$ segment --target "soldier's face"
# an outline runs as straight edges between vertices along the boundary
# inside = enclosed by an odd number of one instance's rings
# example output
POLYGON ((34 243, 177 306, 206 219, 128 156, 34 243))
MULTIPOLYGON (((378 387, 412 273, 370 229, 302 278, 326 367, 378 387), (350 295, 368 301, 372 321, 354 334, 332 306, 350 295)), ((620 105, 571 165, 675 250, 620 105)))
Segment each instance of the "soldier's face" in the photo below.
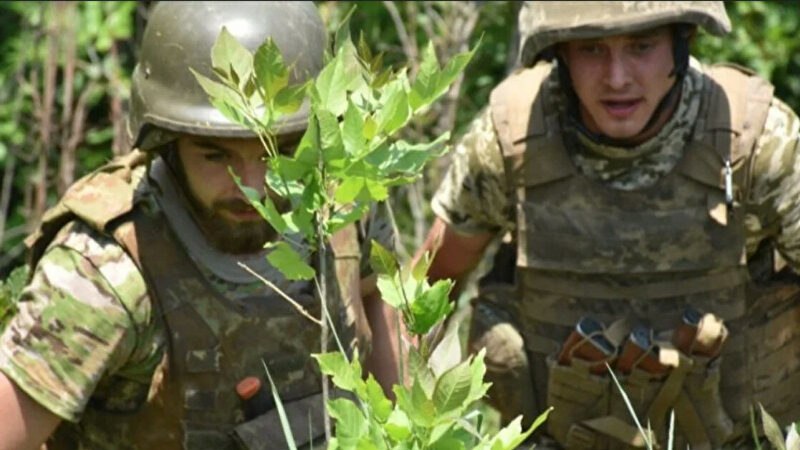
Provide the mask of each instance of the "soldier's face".
POLYGON ((178 139, 178 153, 182 168, 184 181, 194 215, 201 229, 214 247, 223 252, 237 254, 255 252, 263 248, 263 244, 275 236, 274 231, 250 205, 228 172, 228 166, 240 177, 243 185, 253 189, 262 196, 266 195, 265 181, 266 165, 263 159, 265 153, 259 139, 220 138, 186 135, 178 139))
MULTIPOLYGON (((668 76, 674 67, 672 33, 670 27, 661 27, 639 33, 606 37, 598 39, 570 41, 560 45, 559 52, 568 67, 574 89, 579 99, 581 120, 590 131, 621 140, 637 140, 659 104, 675 82, 675 78, 668 76)), ((664 115, 661 125, 668 120, 668 115, 664 115)), ((659 127, 653 131, 647 135, 653 135, 659 127)))

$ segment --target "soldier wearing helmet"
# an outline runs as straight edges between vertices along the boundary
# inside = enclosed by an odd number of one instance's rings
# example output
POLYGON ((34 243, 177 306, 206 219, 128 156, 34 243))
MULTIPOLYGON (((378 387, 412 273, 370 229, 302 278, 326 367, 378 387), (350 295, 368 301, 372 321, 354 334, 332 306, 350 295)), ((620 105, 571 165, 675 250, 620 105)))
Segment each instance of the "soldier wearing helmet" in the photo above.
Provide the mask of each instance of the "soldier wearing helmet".
POLYGON ((731 448, 749 445, 749 409, 759 402, 783 424, 800 419, 800 397, 795 386, 800 375, 798 282, 789 268, 800 269, 799 117, 774 95, 772 86, 747 69, 727 64, 706 66, 689 56, 689 44, 698 26, 719 37, 731 30, 723 2, 624 2, 525 2, 520 14, 520 67, 493 90, 489 103, 457 144, 452 164, 431 204, 437 218, 419 255, 439 244, 430 274, 463 280, 488 251, 495 251, 495 267, 480 282, 480 293, 474 301, 469 343, 472 351, 485 347, 491 400, 507 420, 523 413, 529 422, 548 406, 553 406, 542 440, 555 440, 558 447, 588 449, 643 447, 643 441, 608 371, 607 362, 627 392, 642 423, 650 425, 659 444, 665 444, 670 410, 676 412, 675 448, 731 448))
MULTIPOLYGON (((46 438, 50 449, 172 449, 285 448, 286 443, 263 366, 268 365, 300 448, 315 440, 318 447, 324 440, 320 376, 309 354, 320 350, 320 330, 274 292, 236 264, 242 262, 298 301, 311 315, 321 316, 311 283, 288 281, 264 259, 263 244, 280 238, 249 205, 227 172, 230 166, 246 185, 267 196, 263 147, 253 133, 230 122, 212 106, 188 68, 212 78, 210 51, 223 26, 252 52, 270 36, 293 65, 292 84, 319 73, 327 35, 318 12, 311 2, 162 2, 151 11, 133 77, 129 131, 135 150, 75 183, 29 239, 32 275, 19 304, 19 311, 0 339, 0 448, 38 448, 46 438), (255 385, 239 384, 250 376, 256 378, 255 385)), ((369 331, 360 294, 359 236, 354 226, 334 238, 332 261, 339 279, 330 286, 329 312, 352 343, 369 344, 369 331)), ((281 151, 291 151, 307 125, 306 105, 281 123, 278 140, 281 151)), ((372 226, 370 238, 386 241, 382 227, 372 226)))

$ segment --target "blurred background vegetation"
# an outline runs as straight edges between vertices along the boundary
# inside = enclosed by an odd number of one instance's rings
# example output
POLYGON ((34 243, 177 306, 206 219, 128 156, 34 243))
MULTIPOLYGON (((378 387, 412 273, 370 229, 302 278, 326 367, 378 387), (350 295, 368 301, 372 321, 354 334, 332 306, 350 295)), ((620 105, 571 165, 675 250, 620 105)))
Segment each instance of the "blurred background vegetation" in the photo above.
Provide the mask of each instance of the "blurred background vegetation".
MULTIPOLYGON (((148 12, 155 2, 0 2, 0 280, 5 279, 12 269, 25 261, 23 238, 34 228, 46 208, 53 205, 69 184, 116 155, 129 151, 124 124, 131 74, 148 12)), ((486 103, 490 91, 513 66, 517 40, 515 22, 520 3, 505 1, 413 2, 324 2, 316 2, 330 30, 335 29, 349 10, 358 3, 350 24, 355 38, 362 33, 374 52, 384 52, 384 63, 399 64, 407 60, 418 61, 423 46, 432 39, 441 59, 472 47, 482 35, 484 40, 472 63, 443 100, 405 131, 407 138, 422 140, 449 129, 456 137, 486 103)), ((750 67, 776 85, 776 93, 796 111, 800 111, 800 6, 796 2, 727 2, 727 8, 733 24, 733 33, 722 40, 701 33, 694 44, 694 54, 704 62, 729 61, 750 67)), ((428 202, 448 164, 447 156, 429 167, 423 180, 394 192, 391 199, 402 236, 401 256, 407 257, 421 243, 432 219, 428 202)), ((0 283, 0 323, 3 315, 3 287, 0 283)))

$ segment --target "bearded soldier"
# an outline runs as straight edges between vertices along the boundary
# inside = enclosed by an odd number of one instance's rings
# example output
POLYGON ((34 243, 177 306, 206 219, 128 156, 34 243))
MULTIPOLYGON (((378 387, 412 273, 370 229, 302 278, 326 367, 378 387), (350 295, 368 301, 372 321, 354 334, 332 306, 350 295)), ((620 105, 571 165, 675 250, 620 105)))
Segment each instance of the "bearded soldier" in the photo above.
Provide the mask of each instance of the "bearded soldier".
POLYGON ((509 271, 496 266, 484 280, 474 305, 470 341, 472 352, 486 346, 490 398, 507 420, 523 413, 529 421, 548 406, 555 406, 547 422, 547 434, 568 449, 640 448, 644 444, 605 364, 618 376, 645 428, 649 422, 659 443, 665 445, 670 412, 674 410, 676 448, 749 448, 749 409, 759 403, 783 424, 800 418, 800 311, 797 282, 784 266, 800 269, 800 172, 798 116, 773 95, 773 87, 749 70, 729 64, 705 66, 690 56, 689 46, 698 26, 719 37, 731 31, 723 2, 526 2, 520 13, 520 68, 493 90, 489 103, 458 143, 449 171, 431 203, 437 217, 422 251, 439 246, 430 273, 436 278, 463 279, 502 236, 495 260, 511 262, 509 271), (641 347, 632 358, 625 354, 628 341, 641 347), (682 332, 689 330, 689 345, 682 346, 682 332))
MULTIPOLYGON (((212 78, 210 51, 223 26, 252 52, 268 38, 274 39, 287 62, 293 62, 292 83, 299 83, 320 72, 327 33, 313 3, 162 2, 152 9, 143 37, 140 59, 133 74, 129 133, 135 145, 133 152, 78 181, 44 218, 37 232, 29 239, 32 275, 19 303, 19 311, 0 339, 0 449, 36 449, 47 439, 49 449, 169 449, 286 448, 262 362, 269 366, 300 448, 314 438, 320 447, 323 427, 320 375, 309 353, 319 352, 321 331, 272 290, 236 264, 241 261, 299 302, 310 314, 320 317, 320 306, 310 282, 290 282, 264 260, 264 243, 281 239, 247 202, 227 171, 230 166, 246 185, 266 195, 276 196, 265 188, 264 149, 253 133, 230 122, 212 106, 188 68, 212 78), (254 386, 239 384, 255 376, 254 386)), ((329 312, 342 329, 368 343, 369 332, 358 291, 360 264, 356 227, 333 237, 333 262, 339 281, 330 285, 329 312)), ((278 142, 281 152, 292 152, 307 125, 308 104, 280 123, 278 142)), ((366 237, 383 240, 377 226, 366 237)))

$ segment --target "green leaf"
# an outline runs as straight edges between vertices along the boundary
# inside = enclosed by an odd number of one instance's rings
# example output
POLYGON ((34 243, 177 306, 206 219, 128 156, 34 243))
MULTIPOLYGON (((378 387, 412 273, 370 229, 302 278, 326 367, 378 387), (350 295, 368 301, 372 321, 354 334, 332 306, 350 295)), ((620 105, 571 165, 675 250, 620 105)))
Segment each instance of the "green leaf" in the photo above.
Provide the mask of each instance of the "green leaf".
POLYGON ((390 400, 388 400, 381 387, 377 382, 372 374, 370 373, 365 384, 366 392, 366 400, 377 420, 382 423, 386 422, 392 411, 393 406, 390 400))
POLYGON ((313 225, 313 213, 303 208, 299 208, 282 215, 287 224, 287 229, 301 233, 307 241, 311 243, 315 242, 315 231, 313 225))
POLYGON ((367 202, 373 201, 377 202, 385 200, 388 196, 388 189, 382 182, 371 179, 365 179, 365 189, 362 190, 357 198, 362 201, 367 202))
POLYGON ((222 30, 212 48, 211 54, 212 66, 215 70, 228 76, 230 81, 234 81, 241 87, 243 87, 253 70, 253 56, 233 35, 228 32, 227 28, 223 26, 222 30))
POLYGON ((277 190, 274 186, 273 189, 283 195, 284 191, 282 184, 281 186, 283 180, 290 181, 300 180, 311 171, 314 167, 301 161, 299 161, 294 158, 283 155, 277 155, 269 160, 270 164, 270 168, 273 173, 277 175, 280 182, 277 186, 277 190))
POLYGON ((328 401, 327 408, 331 416, 337 421, 336 426, 336 436, 339 446, 346 449, 356 448, 360 437, 366 433, 367 429, 367 423, 361 411, 351 400, 343 398, 339 398, 328 401))
POLYGON ((247 109, 236 93, 231 89, 223 84, 214 81, 197 72, 190 68, 198 82, 209 97, 211 104, 223 114, 228 119, 238 124, 245 126, 252 126, 252 124, 241 111, 247 109))
POLYGON ((411 424, 406 413, 399 409, 394 409, 389 416, 385 425, 384 428, 391 439, 397 442, 399 441, 403 441, 411 435, 411 424))
POLYGON ((759 404, 764 432, 767 438, 776 450, 786 450, 784 438, 780 427, 773 417, 764 409, 763 405, 759 404))
POLYGON ((409 94, 409 103, 414 112, 429 103, 435 96, 438 85, 439 65, 435 52, 433 41, 429 41, 423 52, 422 60, 411 90, 409 94))
POLYGON ((361 219, 368 211, 370 207, 370 204, 364 203, 355 203, 353 208, 338 211, 334 213, 327 223, 328 229, 331 234, 341 229, 348 224, 353 223, 361 219))
POLYGON ((254 55, 253 64, 253 68, 258 81, 265 94, 264 102, 267 103, 274 99, 277 93, 288 85, 290 74, 277 45, 270 36, 265 42, 261 44, 254 55))
POLYGON ((371 242, 370 257, 369 261, 371 269, 377 274, 392 277, 398 272, 398 263, 393 254, 384 247, 377 241, 373 239, 371 242))
POLYGON ((347 106, 346 90, 348 83, 343 55, 340 51, 329 64, 325 66, 317 77, 315 83, 315 87, 318 95, 321 108, 337 116, 343 113, 347 106))
POLYGON ((432 444, 429 448, 431 450, 465 450, 466 448, 464 442, 454 437, 445 436, 432 444))
POLYGON ((310 81, 305 82, 307 83, 291 85, 284 88, 277 92, 273 100, 273 104, 275 111, 286 115, 293 114, 299 110, 307 93, 307 90, 310 85, 310 81))
POLYGON ((393 386, 393 390, 397 399, 397 404, 407 415, 410 421, 419 426, 429 428, 432 426, 436 411, 432 401, 428 398, 418 382, 415 379, 410 392, 403 387, 398 385, 393 386))
POLYGON ((342 127, 342 138, 345 149, 348 155, 353 156, 361 155, 366 149, 366 143, 363 134, 364 122, 362 114, 352 102, 348 102, 348 106, 344 116, 342 127))
POLYGON ((436 378, 428 363, 415 347, 410 347, 408 355, 408 371, 412 379, 416 380, 427 396, 432 397, 436 383, 436 378))
POLYGON ((376 120, 378 125, 378 129, 388 135, 392 134, 404 125, 410 117, 411 111, 409 107, 407 94, 404 88, 404 83, 405 79, 404 76, 387 85, 381 107, 377 112, 376 120))
POLYGON ((369 140, 373 139, 377 132, 378 128, 377 122, 373 119, 371 115, 364 118, 364 123, 362 131, 362 135, 365 139, 369 140))
POLYGON ((340 388, 352 392, 364 386, 360 376, 362 376, 360 363, 354 358, 353 362, 349 363, 343 354, 339 352, 331 352, 322 354, 311 354, 317 361, 321 372, 332 377, 333 383, 340 388))
POLYGON ((288 280, 311 280, 314 276, 315 272, 313 268, 307 264, 301 256, 285 242, 279 241, 273 245, 274 249, 267 256, 267 260, 283 274, 288 280))
POLYGON ((268 378, 273 396, 276 408, 278 412, 279 418, 282 428, 289 450, 297 450, 290 424, 287 418, 286 413, 276 387, 266 364, 262 358, 262 363, 268 378))
POLYGON ((243 185, 240 177, 235 174, 230 166, 228 166, 228 171, 237 186, 245 195, 250 205, 257 210, 262 217, 269 222, 274 229, 280 233, 285 232, 287 225, 281 215, 278 211, 272 199, 268 196, 264 196, 263 200, 261 200, 261 195, 254 189, 243 185))
POLYGON ((365 186, 365 179, 361 177, 352 177, 344 180, 337 188, 334 195, 335 200, 339 203, 344 204, 352 203, 365 186))
POLYGON ((469 401, 475 401, 482 398, 486 393, 491 385, 491 383, 484 383, 484 378, 486 371, 486 367, 484 362, 485 354, 485 349, 481 349, 473 359, 470 365, 471 367, 472 378, 469 397, 469 401))
POLYGON ((452 310, 453 306, 449 299, 449 294, 453 284, 451 280, 439 280, 431 288, 426 290, 411 303, 410 308, 414 319, 412 324, 409 327, 409 331, 415 334, 426 334, 430 329, 434 325, 442 319, 452 310))
POLYGON ((309 115, 308 122, 308 126, 294 154, 294 159, 303 164, 312 168, 317 167, 320 151, 320 145, 319 122, 313 112, 309 115))
POLYGON ((457 322, 455 326, 450 328, 440 342, 431 353, 428 364, 435 375, 439 377, 448 370, 458 365, 461 361, 462 356, 461 349, 461 345, 459 337, 459 325, 457 322))
POLYGON ((344 145, 342 139, 342 133, 336 116, 327 111, 317 111, 317 116, 320 132, 320 141, 322 148, 323 159, 327 162, 338 159, 344 158, 345 154, 344 145))
POLYGON ((378 276, 377 286, 381 294, 383 300, 394 308, 400 308, 407 303, 411 303, 425 286, 407 274, 403 275, 402 271, 398 271, 393 277, 382 275, 378 276), (402 284, 400 280, 402 274, 402 284))
POLYGON ((466 361, 445 372, 437 381, 433 396, 433 401, 438 413, 443 415, 453 411, 457 411, 467 406, 464 402, 468 399, 471 387, 472 374, 470 364, 466 361))

